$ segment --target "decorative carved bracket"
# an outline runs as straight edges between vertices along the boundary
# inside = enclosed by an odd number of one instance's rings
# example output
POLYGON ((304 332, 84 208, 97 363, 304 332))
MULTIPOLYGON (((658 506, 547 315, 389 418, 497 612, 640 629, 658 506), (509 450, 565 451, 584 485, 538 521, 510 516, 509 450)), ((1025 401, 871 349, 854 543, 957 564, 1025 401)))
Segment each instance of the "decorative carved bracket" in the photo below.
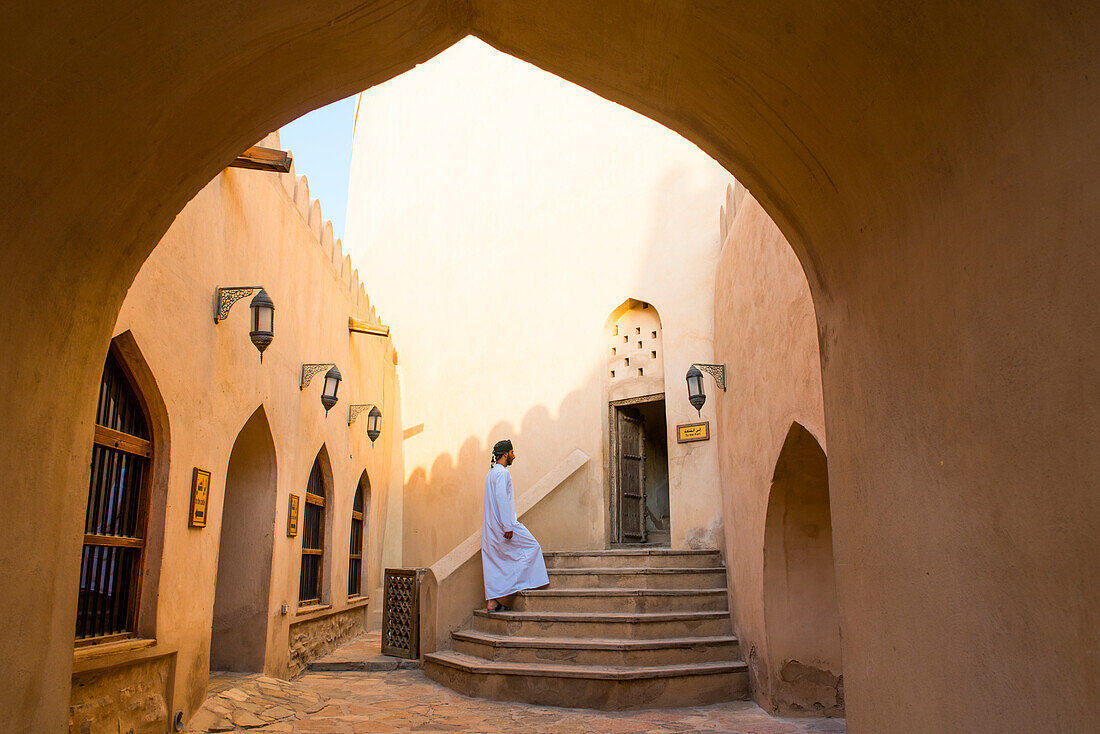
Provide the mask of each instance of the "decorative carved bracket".
POLYGON ((348 424, 350 427, 360 414, 375 406, 372 404, 354 404, 349 406, 349 417, 348 424))
POLYGON ((215 324, 226 319, 232 306, 239 300, 251 295, 255 292, 262 289, 262 286, 250 286, 248 287, 220 287, 216 288, 215 298, 214 321, 215 324))
POLYGON ((304 390, 310 383, 313 378, 318 374, 327 370, 336 365, 333 363, 303 363, 301 377, 300 390, 304 390))
POLYGON ((693 363, 694 366, 711 375, 720 389, 726 392, 725 368, 725 364, 715 364, 693 363))

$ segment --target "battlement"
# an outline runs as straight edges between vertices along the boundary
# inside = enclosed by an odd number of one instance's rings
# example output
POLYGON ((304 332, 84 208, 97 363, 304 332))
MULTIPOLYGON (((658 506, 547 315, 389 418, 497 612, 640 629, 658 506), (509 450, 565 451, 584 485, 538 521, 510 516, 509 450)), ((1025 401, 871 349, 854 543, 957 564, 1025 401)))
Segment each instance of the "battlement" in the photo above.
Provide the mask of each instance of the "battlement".
MULTIPOLYGON (((350 256, 343 253, 341 240, 334 237, 332 223, 323 217, 320 201, 310 197, 307 176, 296 174, 292 160, 290 172, 277 174, 284 190, 314 237, 318 246, 333 267, 335 275, 347 286, 351 298, 358 308, 358 318, 380 326, 381 322, 370 302, 357 270, 353 266, 350 256)), ((275 130, 258 143, 262 146, 280 148, 279 132, 275 130)))
POLYGON ((726 193, 725 203, 720 209, 720 243, 724 242, 735 217, 747 191, 741 183, 735 180, 727 186, 726 193))

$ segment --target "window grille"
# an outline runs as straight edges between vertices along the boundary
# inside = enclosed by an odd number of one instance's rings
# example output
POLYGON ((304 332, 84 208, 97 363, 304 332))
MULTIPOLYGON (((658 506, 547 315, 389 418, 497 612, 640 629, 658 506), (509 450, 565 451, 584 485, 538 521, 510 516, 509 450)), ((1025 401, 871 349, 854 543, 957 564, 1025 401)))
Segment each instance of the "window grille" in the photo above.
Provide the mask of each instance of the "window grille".
POLYGON ((152 445, 148 419, 140 400, 115 354, 111 351, 104 366, 95 418, 90 479, 81 563, 75 636, 78 644, 132 636, 135 630, 144 550, 152 445))
POLYGON ((299 598, 300 603, 320 603, 323 575, 325 504, 326 500, 324 484, 319 455, 313 465, 307 484, 305 500, 299 598))
POLYGON ((357 489, 353 504, 351 527, 348 579, 348 596, 358 596, 361 592, 361 585, 363 546, 364 509, 363 488, 361 484, 357 489))

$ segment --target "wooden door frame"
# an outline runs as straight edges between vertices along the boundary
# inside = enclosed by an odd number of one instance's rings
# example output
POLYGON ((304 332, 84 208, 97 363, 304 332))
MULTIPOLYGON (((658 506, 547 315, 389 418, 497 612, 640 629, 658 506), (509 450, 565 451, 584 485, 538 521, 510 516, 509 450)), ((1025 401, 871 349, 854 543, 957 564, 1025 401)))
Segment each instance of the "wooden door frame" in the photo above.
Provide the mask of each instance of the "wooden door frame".
POLYGON ((665 392, 657 393, 609 401, 608 406, 609 448, 609 478, 610 546, 637 545, 633 543, 622 543, 619 522, 619 445, 618 422, 616 418, 616 412, 620 407, 661 401, 665 401, 665 392))

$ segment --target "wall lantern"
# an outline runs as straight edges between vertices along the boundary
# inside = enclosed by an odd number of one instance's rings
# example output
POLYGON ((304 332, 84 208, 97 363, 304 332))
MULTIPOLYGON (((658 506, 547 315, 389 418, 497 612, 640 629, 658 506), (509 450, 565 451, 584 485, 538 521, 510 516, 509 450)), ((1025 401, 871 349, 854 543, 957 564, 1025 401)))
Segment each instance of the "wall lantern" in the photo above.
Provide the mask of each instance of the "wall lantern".
POLYGON ((382 419, 382 413, 376 405, 366 404, 356 404, 349 406, 349 426, 355 421, 359 414, 368 408, 370 408, 367 419, 367 434, 371 441, 372 445, 381 433, 382 419))
POLYGON ((263 288, 251 299, 250 306, 252 318, 252 329, 249 335, 252 342, 260 352, 260 358, 262 363, 263 353, 273 340, 273 321, 274 303, 263 288))
POLYGON ((339 384, 342 378, 340 373, 334 363, 303 363, 300 385, 300 390, 304 390, 310 383, 313 377, 328 368, 324 378, 324 382, 322 390, 321 401, 325 408, 326 414, 338 401, 337 393, 339 384))
POLYGON ((263 353, 273 340, 273 321, 274 303, 262 286, 250 286, 248 287, 216 287, 214 320, 215 325, 226 319, 232 306, 239 300, 257 291, 250 304, 252 329, 249 334, 252 342, 260 353, 262 363, 263 353))
POLYGON ((703 374, 704 371, 713 377, 720 390, 726 391, 725 376, 725 364, 720 365, 700 363, 693 363, 686 374, 689 401, 701 416, 701 409, 705 403, 706 399, 703 374))

